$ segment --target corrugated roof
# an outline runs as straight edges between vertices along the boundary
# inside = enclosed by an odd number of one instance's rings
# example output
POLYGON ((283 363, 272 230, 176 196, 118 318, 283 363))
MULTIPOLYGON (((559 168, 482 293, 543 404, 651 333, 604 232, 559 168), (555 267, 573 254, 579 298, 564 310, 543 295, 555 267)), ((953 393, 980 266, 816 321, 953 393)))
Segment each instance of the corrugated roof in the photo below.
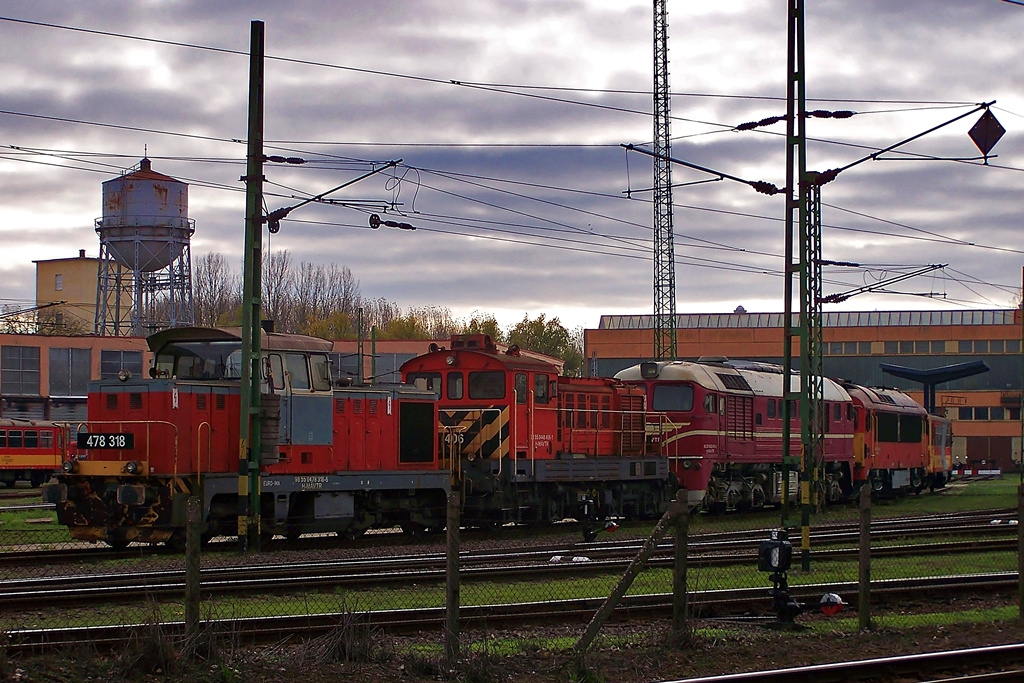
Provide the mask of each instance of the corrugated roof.
MULTIPOLYGON (((994 310, 833 312, 823 314, 823 327, 874 327, 952 325, 1013 325, 1015 309, 998 309, 994 310)), ((782 328, 783 313, 721 313, 717 314, 676 314, 676 329, 773 328, 782 328)), ((600 320, 598 329, 654 329, 654 315, 603 315, 600 320)), ((798 325, 798 316, 793 314, 793 326, 798 325)))

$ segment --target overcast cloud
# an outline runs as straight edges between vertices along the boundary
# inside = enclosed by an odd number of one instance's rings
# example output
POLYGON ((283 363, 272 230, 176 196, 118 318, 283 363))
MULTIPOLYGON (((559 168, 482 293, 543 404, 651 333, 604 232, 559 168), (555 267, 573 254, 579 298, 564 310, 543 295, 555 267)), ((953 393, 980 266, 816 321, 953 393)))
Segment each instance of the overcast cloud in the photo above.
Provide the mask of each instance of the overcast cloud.
MULTIPOLYGON (((155 169, 189 183, 193 259, 216 250, 240 268, 244 211, 243 191, 250 21, 259 18, 266 25, 266 152, 309 159, 304 167, 267 165, 267 209, 289 205, 360 175, 384 160, 403 159, 401 166, 331 196, 370 201, 418 227, 415 232, 367 228, 368 210, 311 204, 291 214, 266 248, 289 250, 295 259, 350 267, 366 297, 384 296, 402 306, 446 305, 459 317, 477 310, 496 314, 503 325, 542 313, 593 328, 602 314, 650 313, 652 304, 651 160, 620 148, 620 143, 648 144, 652 134, 652 3, 617 0, 396 0, 389 2, 34 2, 7 0, 0 25, 0 304, 27 305, 34 299, 34 260, 99 253, 93 222, 101 213, 101 183, 136 165, 146 149, 155 169), (120 35, 183 43, 194 47, 128 39, 120 35), (21 23, 15 19, 97 32, 21 23)), ((867 293, 829 310, 1004 307, 1014 305, 1021 285, 1024 166, 1024 7, 999 0, 808 0, 807 5, 807 107, 858 112, 850 120, 810 119, 808 165, 817 171, 844 165, 970 111, 974 103, 996 100, 993 112, 1007 131, 989 165, 892 155, 851 168, 823 188, 824 258, 857 262, 861 269, 826 268, 825 293, 843 291, 935 262, 949 268, 893 287, 895 291, 936 297, 867 293)), ((743 178, 785 185, 784 123, 748 133, 728 130, 737 124, 785 113, 786 0, 734 0, 715 3, 669 0, 673 156, 743 178)), ((781 311, 784 200, 755 193, 746 185, 725 181, 677 187, 674 194, 677 311, 781 311)), ((977 158, 967 132, 981 114, 975 113, 900 149, 927 157, 977 158)), ((673 182, 690 183, 711 177, 675 166, 673 182)))

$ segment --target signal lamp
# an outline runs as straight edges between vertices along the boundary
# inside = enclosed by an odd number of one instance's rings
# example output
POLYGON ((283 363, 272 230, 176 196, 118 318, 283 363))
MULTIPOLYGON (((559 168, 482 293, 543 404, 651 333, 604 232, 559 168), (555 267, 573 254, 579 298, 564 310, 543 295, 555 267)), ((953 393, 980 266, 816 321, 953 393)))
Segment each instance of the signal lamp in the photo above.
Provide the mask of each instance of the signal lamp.
POLYGON ((659 373, 659 368, 657 362, 644 362, 640 364, 640 371, 642 379, 653 379, 658 377, 659 373))
POLYGON ((74 474, 78 469, 78 464, 77 460, 68 460, 63 462, 61 466, 61 470, 66 474, 74 474))
POLYGON ((132 460, 127 462, 125 466, 125 470, 128 474, 133 475, 137 475, 140 469, 140 464, 136 461, 132 460))

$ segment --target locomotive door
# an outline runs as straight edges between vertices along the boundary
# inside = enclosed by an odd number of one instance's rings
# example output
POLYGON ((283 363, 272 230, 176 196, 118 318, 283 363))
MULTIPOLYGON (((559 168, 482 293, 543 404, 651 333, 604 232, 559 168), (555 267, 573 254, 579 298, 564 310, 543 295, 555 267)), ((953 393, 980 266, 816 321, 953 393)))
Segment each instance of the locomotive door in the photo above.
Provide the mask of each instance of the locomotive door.
POLYGON ((529 449, 530 431, 530 388, 531 384, 527 373, 515 373, 514 400, 511 419, 511 440, 514 451, 510 455, 515 459, 532 455, 529 449))

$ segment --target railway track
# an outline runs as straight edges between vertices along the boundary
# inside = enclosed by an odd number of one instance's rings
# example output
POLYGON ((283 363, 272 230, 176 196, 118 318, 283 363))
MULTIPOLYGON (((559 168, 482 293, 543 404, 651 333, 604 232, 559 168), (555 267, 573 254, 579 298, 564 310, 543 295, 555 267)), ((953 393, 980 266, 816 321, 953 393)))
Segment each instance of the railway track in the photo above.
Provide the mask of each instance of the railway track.
POLYGON ((1024 644, 1011 644, 958 650, 851 661, 767 671, 762 671, 666 681, 661 683, 776 683, 851 683, 857 681, 899 680, 905 683, 989 683, 1018 682, 1024 679, 1024 644), (969 672, 986 671, 992 668, 1003 670, 977 674, 969 672))
MULTIPOLYGON (((485 625, 491 629, 545 624, 586 623, 600 607, 605 598, 581 598, 543 602, 465 606, 460 608, 460 623, 468 627, 485 625)), ((209 620, 202 624, 210 635, 229 637, 240 643, 276 644, 328 634, 352 613, 335 613, 209 620)), ((6 632, 8 654, 37 654, 45 651, 83 645, 99 649, 121 646, 132 632, 153 628, 152 624, 139 623, 113 626, 78 627, 54 629, 11 629, 6 632)), ((872 595, 881 601, 903 599, 908 596, 1002 591, 1011 592, 1017 587, 1017 573, 997 575, 880 581, 872 583, 872 595)), ((768 610, 770 603, 766 587, 730 590, 693 592, 689 594, 689 609, 705 618, 726 618, 768 610)), ((359 614, 360 624, 398 634, 410 634, 441 629, 445 622, 445 609, 441 607, 364 612, 359 614)), ((624 597, 612 616, 618 620, 670 619, 672 614, 672 594, 666 593, 624 597)), ((792 597, 813 602, 824 592, 848 593, 857 589, 854 583, 834 583, 792 587, 792 597)), ((183 633, 183 622, 167 622, 159 625, 161 632, 170 635, 183 633)), ((759 678, 737 679, 753 681, 759 678)))
MULTIPOLYGON (((891 539, 902 535, 929 536, 958 533, 1015 533, 1014 525, 1005 523, 1016 516, 1016 510, 1000 509, 979 512, 897 518, 872 521, 872 539, 891 539)), ((182 554, 162 546, 133 545, 121 550, 95 544, 76 542, 69 547, 54 549, 14 546, 0 547, 0 566, 25 567, 66 563, 79 564, 94 561, 130 560, 152 557, 172 557, 182 554)), ((412 543, 430 543, 431 538, 411 539, 397 531, 383 531, 355 542, 338 540, 330 536, 307 537, 294 542, 276 538, 266 546, 266 550, 313 551, 338 550, 344 552, 351 549, 366 550, 383 547, 405 549, 412 543)), ((526 546, 537 553, 566 554, 584 548, 589 552, 600 552, 607 549, 637 550, 642 544, 644 539, 610 540, 589 543, 549 542, 543 537, 499 536, 470 531, 463 533, 463 545, 481 543, 498 546, 512 542, 526 546)), ((689 540, 691 548, 709 551, 719 549, 734 541, 760 542, 768 537, 770 528, 691 534, 689 540)), ((851 542, 859 538, 860 529, 858 521, 814 527, 811 532, 812 547, 851 542)), ((235 553, 236 545, 234 538, 210 543, 203 552, 226 554, 235 553)), ((432 545, 439 546, 445 542, 440 534, 432 545)), ((664 541, 661 546, 668 548, 672 542, 664 541)))
MULTIPOLYGON (((395 587, 427 583, 444 583, 447 559, 443 553, 391 557, 303 562, 288 561, 278 564, 240 565, 202 569, 199 590, 211 595, 273 593, 343 587, 352 590, 366 590, 383 585, 395 587)), ((52 599, 65 607, 129 602, 169 595, 181 595, 185 589, 185 571, 181 568, 167 570, 68 574, 9 580, 0 585, 0 605, 9 610, 24 609, 52 599)), ((463 581, 541 580, 622 573, 637 552, 631 544, 583 549, 532 549, 516 552, 471 551, 460 554, 460 575, 463 581)), ((1017 550, 1017 538, 1010 538, 879 547, 872 551, 873 557, 897 557, 975 552, 1009 552, 1017 550)), ((694 571, 715 567, 755 564, 757 546, 745 540, 691 544, 687 561, 694 571)), ((854 560, 859 555, 856 547, 815 551, 816 560, 854 560)), ((672 567, 674 548, 664 543, 648 562, 648 567, 672 567)))

